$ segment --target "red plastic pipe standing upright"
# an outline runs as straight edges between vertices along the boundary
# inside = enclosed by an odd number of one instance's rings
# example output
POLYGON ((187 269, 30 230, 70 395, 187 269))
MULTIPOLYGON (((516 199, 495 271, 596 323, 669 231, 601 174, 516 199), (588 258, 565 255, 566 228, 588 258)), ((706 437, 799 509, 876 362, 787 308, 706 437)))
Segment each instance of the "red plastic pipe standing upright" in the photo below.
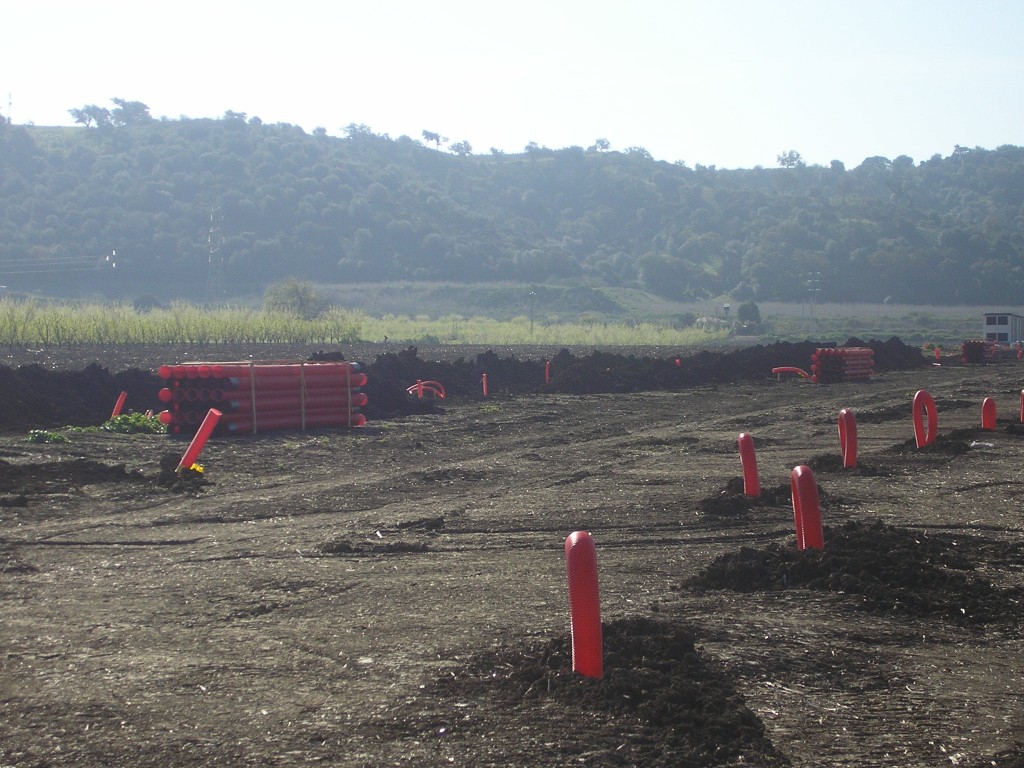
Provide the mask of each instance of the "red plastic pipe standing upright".
POLYGON ((566 538, 565 545, 566 568, 568 581, 571 627, 572 669, 582 675, 593 678, 603 678, 603 645, 595 542, 587 531, 576 531, 566 538))
POLYGON ((482 393, 485 398, 489 396, 487 375, 485 372, 482 376, 482 393))
POLYGON ((844 408, 840 411, 838 419, 838 429, 841 448, 842 461, 844 468, 855 468, 857 464, 857 452, 858 448, 856 419, 854 413, 849 409, 844 408))
POLYGON ((996 422, 997 408, 995 399, 991 397, 987 397, 983 400, 982 407, 982 429, 988 431, 996 431, 996 422))
POLYGON ((918 449, 934 443, 937 437, 938 423, 937 409, 933 397, 925 390, 919 390, 915 395, 912 402, 913 420, 916 444, 918 449), (925 411, 927 414, 927 430, 924 424, 925 411))
POLYGON ((802 551, 808 548, 823 549, 824 545, 819 496, 813 471, 805 465, 795 467, 791 474, 791 489, 796 531, 797 549, 802 551))
POLYGON ((744 496, 758 498, 761 494, 755 448, 752 436, 747 433, 741 433, 738 437, 738 448, 741 460, 743 474, 744 496))
POLYGON ((545 360, 544 378, 545 385, 550 384, 550 360, 545 360))

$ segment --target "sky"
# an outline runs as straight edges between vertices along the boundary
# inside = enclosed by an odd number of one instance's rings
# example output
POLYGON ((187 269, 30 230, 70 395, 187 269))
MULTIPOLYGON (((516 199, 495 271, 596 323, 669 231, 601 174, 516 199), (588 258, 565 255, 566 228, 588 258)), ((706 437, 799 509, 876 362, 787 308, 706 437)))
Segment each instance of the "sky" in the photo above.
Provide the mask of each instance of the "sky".
POLYGON ((776 167, 779 155, 793 149, 809 164, 858 166, 867 157, 908 155, 918 163, 956 148, 1024 145, 1024 0, 450 0, 432 3, 421 0, 177 0, 171 3, 148 0, 0 0, 0 112, 17 124, 74 125, 68 110, 92 104, 112 108, 111 98, 144 102, 155 118, 218 118, 229 110, 340 136, 348 124, 364 124, 376 133, 421 139, 424 130, 470 144, 475 153, 520 152, 531 142, 554 149, 608 141, 612 150, 642 147, 658 160, 724 168, 776 167))

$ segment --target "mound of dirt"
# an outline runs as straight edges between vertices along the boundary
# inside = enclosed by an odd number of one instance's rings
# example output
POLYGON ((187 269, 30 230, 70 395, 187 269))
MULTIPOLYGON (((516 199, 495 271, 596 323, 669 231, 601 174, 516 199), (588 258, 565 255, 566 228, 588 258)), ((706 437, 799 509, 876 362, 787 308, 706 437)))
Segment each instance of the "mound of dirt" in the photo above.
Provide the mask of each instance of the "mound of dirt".
MULTIPOLYGON (((370 420, 410 414, 435 412, 443 401, 410 396, 406 390, 418 380, 441 382, 449 396, 482 397, 482 377, 487 374, 489 392, 495 396, 540 392, 581 394, 596 393, 621 393, 659 390, 676 391, 696 386, 769 379, 774 366, 809 366, 810 356, 818 345, 811 342, 794 343, 782 342, 721 352, 701 351, 692 354, 655 357, 597 351, 581 356, 564 349, 545 360, 543 354, 520 360, 514 354, 503 357, 490 349, 470 359, 428 360, 421 357, 416 347, 379 354, 373 363, 363 362, 369 381, 366 389, 370 404, 363 411, 370 420)), ((96 425, 108 419, 121 390, 128 393, 125 411, 162 410, 157 394, 163 383, 153 372, 136 366, 115 374, 93 362, 76 371, 67 368, 73 355, 68 350, 57 350, 49 368, 36 363, 13 368, 0 366, 0 431, 20 431, 32 428, 96 425)), ((919 350, 894 338, 886 342, 851 339, 846 344, 874 348, 877 371, 910 369, 927 364, 919 350)), ((217 349, 216 355, 222 359, 252 359, 252 350, 217 349)), ((306 357, 321 360, 345 359, 343 351, 319 351, 306 357)), ((90 351, 79 349, 74 354, 87 357, 90 351)))
MULTIPOLYGON (((417 738, 459 740, 485 745, 505 739, 520 743, 524 763, 536 764, 536 753, 529 744, 545 743, 548 765, 586 763, 588 755, 615 756, 614 765, 673 766, 691 767, 732 765, 787 766, 790 761, 774 748, 757 716, 748 708, 726 671, 699 651, 696 631, 684 625, 650 618, 629 618, 607 623, 602 628, 604 647, 604 678, 586 678, 572 671, 571 643, 568 638, 500 647, 449 671, 428 687, 424 694, 447 704, 483 699, 515 714, 517 732, 481 738, 481 725, 469 717, 452 719, 439 729, 437 720, 423 723, 417 738)), ((509 744, 494 744, 506 758, 509 754, 509 744)), ((386 730, 393 721, 373 724, 386 730)), ((488 764, 483 753, 479 764, 488 764)))
POLYGON ((1019 626, 1024 619, 1019 590, 1000 590, 976 573, 979 562, 1024 564, 1024 545, 1009 545, 976 537, 931 536, 877 522, 870 524, 851 522, 838 528, 825 528, 825 549, 798 551, 795 547, 773 544, 761 549, 745 547, 717 558, 700 574, 684 585, 696 589, 724 589, 745 592, 800 588, 856 595, 858 608, 877 614, 892 614, 943 619, 962 626, 997 624, 1019 626))

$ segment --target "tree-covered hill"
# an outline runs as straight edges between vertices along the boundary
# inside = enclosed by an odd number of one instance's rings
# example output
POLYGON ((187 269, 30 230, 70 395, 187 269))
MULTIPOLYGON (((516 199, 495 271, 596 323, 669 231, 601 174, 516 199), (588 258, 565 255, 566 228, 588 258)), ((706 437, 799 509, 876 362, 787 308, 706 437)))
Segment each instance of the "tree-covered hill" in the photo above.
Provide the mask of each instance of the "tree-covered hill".
POLYGON ((857 168, 805 166, 793 152, 781 155, 779 169, 728 170, 655 161, 641 148, 612 152, 601 139, 589 149, 528 146, 522 154, 474 154, 464 141, 442 149, 440 136, 424 130, 423 141, 377 135, 364 125, 350 125, 341 139, 228 111, 222 119, 152 119, 142 103, 118 101, 117 119, 80 113, 82 128, 13 126, 0 119, 0 281, 13 289, 62 295, 103 294, 130 298, 142 294, 200 300, 261 292, 266 285, 290 276, 320 284, 397 281, 557 283, 638 287, 679 301, 727 294, 739 301, 801 301, 812 291, 818 301, 1018 305, 1024 288, 1024 148, 957 149, 918 163, 908 157, 865 159, 857 168))

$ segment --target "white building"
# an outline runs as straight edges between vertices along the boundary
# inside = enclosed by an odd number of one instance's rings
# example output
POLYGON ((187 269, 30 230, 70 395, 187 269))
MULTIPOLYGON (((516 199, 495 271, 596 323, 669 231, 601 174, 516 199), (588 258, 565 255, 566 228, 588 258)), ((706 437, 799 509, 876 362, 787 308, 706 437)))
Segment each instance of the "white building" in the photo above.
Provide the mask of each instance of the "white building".
POLYGON ((1012 313, 985 313, 983 324, 983 339, 1000 343, 1011 343, 1024 340, 1024 316, 1012 313))

